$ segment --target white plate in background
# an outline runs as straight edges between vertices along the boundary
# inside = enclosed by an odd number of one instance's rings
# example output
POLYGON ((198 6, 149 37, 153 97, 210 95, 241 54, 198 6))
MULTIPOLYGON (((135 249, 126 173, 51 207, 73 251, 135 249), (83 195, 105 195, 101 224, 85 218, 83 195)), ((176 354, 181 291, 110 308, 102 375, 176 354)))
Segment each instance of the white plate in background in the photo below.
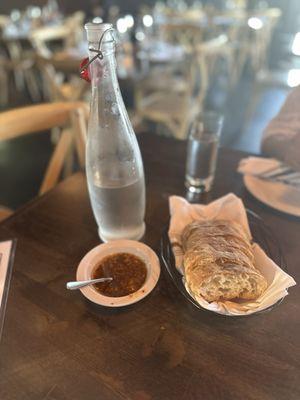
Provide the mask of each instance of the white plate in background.
POLYGON ((295 216, 300 217, 300 190, 294 187, 286 185, 282 183, 278 183, 260 179, 256 177, 249 175, 244 175, 244 183, 248 191, 255 197, 262 202, 275 209, 288 214, 295 216))

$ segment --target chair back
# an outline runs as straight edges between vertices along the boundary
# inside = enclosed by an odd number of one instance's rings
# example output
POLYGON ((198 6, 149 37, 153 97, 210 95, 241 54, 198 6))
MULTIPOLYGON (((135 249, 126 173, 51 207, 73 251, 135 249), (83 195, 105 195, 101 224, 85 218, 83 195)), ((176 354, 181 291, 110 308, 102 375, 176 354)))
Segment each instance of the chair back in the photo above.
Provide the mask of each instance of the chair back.
POLYGON ((0 15, 0 37, 1 35, 7 26, 9 25, 10 21, 10 17, 6 15, 0 15))
POLYGON ((51 58, 45 57, 38 55, 36 59, 36 63, 41 73, 43 85, 43 91, 44 97, 49 101, 63 101, 65 100, 61 90, 61 86, 58 81, 55 68, 51 63, 51 58))
POLYGON ((203 39, 203 30, 197 25, 193 23, 175 23, 171 23, 165 24, 161 26, 161 31, 163 36, 166 41, 176 45, 180 45, 184 48, 186 52, 192 52, 194 47, 198 45, 203 39))
POLYGON ((77 11, 72 14, 66 18, 65 23, 65 24, 70 30, 72 35, 68 35, 66 39, 66 47, 74 47, 84 39, 84 26, 83 28, 85 17, 85 13, 82 11, 77 11))
POLYGON ((79 78, 79 72, 77 75, 77 70, 70 70, 68 60, 69 59, 57 60, 57 54, 52 52, 51 43, 59 41, 62 42, 62 47, 63 51, 58 53, 64 54, 68 54, 68 49, 71 45, 75 45, 78 41, 73 39, 80 28, 82 32, 82 25, 84 18, 84 13, 78 12, 67 18, 64 24, 60 26, 42 28, 34 31, 30 38, 32 45, 36 51, 37 64, 41 72, 43 80, 43 88, 44 96, 50 101, 76 101, 83 98, 87 87, 86 83, 79 78), (75 76, 78 78, 75 83, 69 79, 75 76))
POLYGON ((47 27, 37 29, 31 34, 30 39, 32 45, 37 52, 41 56, 48 57, 52 55, 52 52, 49 44, 54 41, 63 41, 63 47, 65 47, 65 43, 68 37, 68 36, 72 34, 70 27, 65 24, 61 26, 47 27))
POLYGON ((61 103, 57 103, 45 104, 24 107, 0 113, 0 141, 8 140, 29 134, 40 133, 57 127, 61 128, 60 136, 52 155, 42 182, 39 193, 42 194, 54 186, 58 181, 64 165, 67 156, 74 146, 81 166, 84 167, 84 151, 86 131, 86 122, 88 110, 86 104, 82 102, 71 102, 61 103))
POLYGON ((251 29, 249 33, 249 56, 251 63, 252 67, 256 73, 266 70, 268 70, 268 62, 270 46, 275 27, 279 20, 282 14, 280 9, 274 8, 264 10, 260 10, 254 14, 249 13, 249 17, 254 17, 262 21, 262 27, 259 29, 251 29))
POLYGON ((226 47, 228 43, 228 39, 226 35, 221 35, 215 38, 204 42, 195 47, 195 51, 193 55, 193 61, 191 64, 191 96, 193 99, 193 103, 196 104, 201 110, 212 77, 213 77, 214 70, 217 60, 224 56, 224 52, 226 51, 226 47))

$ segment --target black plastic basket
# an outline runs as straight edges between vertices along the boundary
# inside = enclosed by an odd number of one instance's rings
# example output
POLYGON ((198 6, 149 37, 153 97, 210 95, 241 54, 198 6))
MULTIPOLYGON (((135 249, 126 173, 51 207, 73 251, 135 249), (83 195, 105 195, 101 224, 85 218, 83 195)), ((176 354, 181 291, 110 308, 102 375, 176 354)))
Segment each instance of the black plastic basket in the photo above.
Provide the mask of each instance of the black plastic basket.
MULTIPOLYGON (((278 240, 269 228, 259 216, 250 210, 246 210, 253 241, 260 245, 260 246, 265 252, 282 270, 287 271, 287 265, 278 240)), ((168 226, 165 230, 161 239, 161 258, 164 266, 174 284, 183 296, 196 307, 202 311, 213 312, 205 309, 198 304, 194 298, 190 296, 185 287, 182 280, 182 276, 175 266, 175 260, 168 234, 168 226)), ((280 299, 278 302, 264 310, 260 311, 254 314, 263 313, 269 311, 273 308, 281 303, 284 299, 280 299)), ((245 317, 244 316, 234 316, 237 317, 245 317)))

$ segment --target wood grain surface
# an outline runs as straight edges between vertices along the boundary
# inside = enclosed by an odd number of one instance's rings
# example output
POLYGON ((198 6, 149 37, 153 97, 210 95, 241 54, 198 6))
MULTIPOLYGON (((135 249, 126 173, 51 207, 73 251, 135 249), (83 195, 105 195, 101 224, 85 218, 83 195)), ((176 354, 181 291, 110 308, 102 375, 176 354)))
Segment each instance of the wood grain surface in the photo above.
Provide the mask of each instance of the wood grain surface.
MULTIPOLYGON (((78 292, 68 292, 64 283, 75 278, 77 265, 86 252, 99 243, 96 226, 89 203, 84 175, 80 173, 70 178, 45 195, 32 201, 0 225, 0 240, 18 238, 16 255, 0 349, 0 400, 7 400, 97 400, 131 399, 136 400, 202 399, 207 400, 298 400, 300 396, 299 346, 300 342, 300 295, 298 286, 290 289, 290 294, 282 304, 267 313, 239 319, 228 318, 197 310, 184 299, 162 271, 158 285, 148 297, 133 306, 117 310, 107 309, 91 304, 78 292)), ((147 185, 147 230, 143 241, 158 252, 161 234, 168 221, 168 197, 172 194, 184 195, 185 143, 146 134, 139 136, 144 160, 147 185)), ((261 216, 279 238, 287 260, 289 273, 300 281, 300 221, 267 208, 247 194, 240 176, 235 172, 238 160, 246 154, 222 148, 220 154, 214 190, 204 200, 209 201, 231 191, 241 196, 247 206, 261 216)))

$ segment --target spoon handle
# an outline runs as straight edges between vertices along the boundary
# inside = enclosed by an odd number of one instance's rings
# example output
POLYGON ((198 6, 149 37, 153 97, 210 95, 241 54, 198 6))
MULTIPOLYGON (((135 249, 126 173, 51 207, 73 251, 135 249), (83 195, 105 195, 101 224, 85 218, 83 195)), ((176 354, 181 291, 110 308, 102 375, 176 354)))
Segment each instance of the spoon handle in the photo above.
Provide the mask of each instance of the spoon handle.
POLYGON ((110 281, 114 278, 110 278, 110 277, 108 278, 101 278, 89 280, 83 281, 77 281, 69 282, 66 284, 66 288, 70 290, 75 290, 89 285, 102 282, 110 281))

